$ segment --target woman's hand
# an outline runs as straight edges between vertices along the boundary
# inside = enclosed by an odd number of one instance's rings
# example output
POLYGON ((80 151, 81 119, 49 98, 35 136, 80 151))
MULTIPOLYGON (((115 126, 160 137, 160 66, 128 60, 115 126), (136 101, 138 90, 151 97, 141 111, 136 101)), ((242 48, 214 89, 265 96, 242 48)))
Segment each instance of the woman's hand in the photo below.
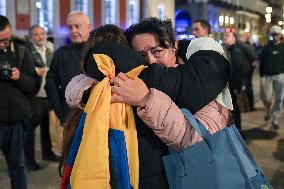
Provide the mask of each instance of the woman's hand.
POLYGON ((150 95, 150 91, 146 85, 142 80, 138 78, 134 80, 133 80, 129 78, 123 73, 119 73, 116 77, 110 80, 111 84, 113 84, 112 88, 112 92, 116 94, 117 95, 112 95, 112 102, 115 103, 126 103, 130 105, 135 106, 144 107, 150 95))

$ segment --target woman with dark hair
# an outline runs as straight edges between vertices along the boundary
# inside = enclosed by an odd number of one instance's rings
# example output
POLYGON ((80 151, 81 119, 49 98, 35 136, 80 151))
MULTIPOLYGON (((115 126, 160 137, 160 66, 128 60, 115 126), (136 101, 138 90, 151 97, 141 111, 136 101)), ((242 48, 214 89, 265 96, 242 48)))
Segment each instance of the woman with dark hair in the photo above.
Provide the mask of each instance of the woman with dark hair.
MULTIPOLYGON (((230 103, 225 102, 218 94, 222 94, 224 89, 230 76, 230 66, 225 58, 218 52, 213 51, 212 48, 207 49, 197 48, 188 55, 189 59, 186 64, 173 69, 168 69, 158 64, 162 64, 171 67, 177 64, 175 53, 174 41, 172 39, 170 30, 168 22, 152 18, 153 19, 147 19, 141 22, 144 33, 132 35, 128 29, 127 33, 131 36, 127 39, 132 40, 132 47, 147 60, 150 65, 140 76, 149 88, 156 88, 166 93, 172 99, 164 111, 169 112, 170 115, 174 115, 178 117, 178 121, 169 123, 162 126, 170 127, 186 129, 185 120, 181 112, 177 111, 166 111, 171 109, 175 102, 178 106, 187 108, 194 114, 204 108, 210 108, 211 105, 207 106, 210 102, 214 103, 212 111, 216 111, 219 116, 225 116, 224 118, 220 117, 213 117, 212 120, 221 118, 223 121, 215 126, 206 124, 211 133, 226 126, 229 119, 229 107, 230 103), (144 45, 142 49, 135 49, 135 47, 140 47, 144 45), (204 87, 203 82, 210 84, 204 87), (160 45, 159 40, 164 41, 160 45), (225 112, 218 112, 221 110, 225 110, 225 112), (179 123, 184 125, 179 127, 179 123), (148 33, 147 28, 151 29, 148 33), (178 116, 172 113, 176 113, 180 116, 178 116)), ((162 156, 167 155, 168 153, 167 141, 159 139, 160 135, 156 132, 146 126, 144 122, 135 113, 135 119, 137 127, 139 150, 139 188, 168 188, 167 182, 162 160, 162 156)), ((66 99, 75 102, 82 102, 80 95, 84 93, 79 86, 78 90, 72 91, 72 83, 69 91, 66 92, 66 99), (80 90, 78 97, 70 98, 75 92, 77 95, 80 90)), ((91 59, 83 62, 86 74, 94 77, 98 76, 97 67, 93 64, 91 59)), ((139 93, 139 89, 144 85, 142 81, 138 79, 139 83, 135 86, 135 90, 130 89, 139 93)), ((181 142, 184 135, 175 135, 172 139, 180 138, 177 144, 181 142)), ((120 67, 126 63, 125 62, 115 62, 116 68, 120 67)), ((192 144, 197 142, 196 136, 188 140, 192 144)), ((189 133, 195 136, 195 130, 191 128, 189 133)), ((118 79, 111 81, 119 86, 118 79)), ((204 121, 206 118, 201 116, 200 119, 204 121)), ((157 96, 153 95, 152 99, 157 99, 157 96)), ((131 29, 136 32, 134 25, 131 29)), ((165 112, 164 118, 169 115, 165 112)), ((121 96, 120 91, 115 91, 121 96)), ((199 40, 194 46, 199 44, 199 40)), ((141 104, 131 104, 136 106, 141 104)), ((158 93, 160 96, 165 94, 158 93)), ((152 92, 157 90, 151 89, 152 92)), ((118 98, 113 100, 119 101, 118 98)))

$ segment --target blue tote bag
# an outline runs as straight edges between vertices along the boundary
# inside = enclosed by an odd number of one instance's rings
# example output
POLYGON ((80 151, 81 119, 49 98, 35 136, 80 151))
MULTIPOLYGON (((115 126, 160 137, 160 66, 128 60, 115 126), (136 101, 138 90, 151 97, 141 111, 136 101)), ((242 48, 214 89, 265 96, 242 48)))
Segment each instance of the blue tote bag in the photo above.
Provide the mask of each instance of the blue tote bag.
POLYGON ((181 109, 186 118, 189 122, 203 138, 204 140, 180 152, 170 151, 169 155, 163 157, 163 160, 170 189, 272 189, 272 188, 255 159, 248 149, 240 134, 234 125, 225 128, 211 135, 200 121, 194 118, 192 114, 187 109, 181 109))

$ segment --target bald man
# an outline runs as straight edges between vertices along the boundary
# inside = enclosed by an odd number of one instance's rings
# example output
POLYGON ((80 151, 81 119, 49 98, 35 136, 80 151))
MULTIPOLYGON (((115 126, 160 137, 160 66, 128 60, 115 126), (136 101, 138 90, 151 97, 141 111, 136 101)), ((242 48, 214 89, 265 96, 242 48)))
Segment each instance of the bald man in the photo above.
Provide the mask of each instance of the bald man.
POLYGON ((81 52, 85 43, 88 39, 91 28, 89 19, 87 15, 82 12, 78 11, 74 11, 69 13, 67 17, 67 25, 69 29, 69 36, 71 41, 71 45, 66 45, 61 47, 55 51, 48 73, 47 73, 45 89, 46 89, 48 99, 51 106, 62 123, 63 123, 70 110, 66 103, 64 95, 66 86, 71 79, 75 76, 81 73, 80 64, 81 56, 81 52))

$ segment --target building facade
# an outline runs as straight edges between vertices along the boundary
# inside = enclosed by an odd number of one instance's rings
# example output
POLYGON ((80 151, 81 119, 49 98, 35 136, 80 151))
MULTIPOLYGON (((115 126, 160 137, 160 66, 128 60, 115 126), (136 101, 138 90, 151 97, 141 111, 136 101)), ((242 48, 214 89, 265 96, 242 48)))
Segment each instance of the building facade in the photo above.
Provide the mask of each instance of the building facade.
POLYGON ((162 19, 169 18, 174 19, 175 3, 171 0, 0 0, 0 14, 8 17, 11 23, 14 34, 22 37, 26 35, 29 27, 35 24, 39 24, 45 28, 49 36, 54 37, 56 43, 60 46, 68 34, 68 30, 66 23, 67 14, 71 11, 78 10, 82 11, 88 15, 90 19, 93 28, 97 27, 104 24, 114 24, 119 26, 124 30, 132 24, 137 23, 142 19, 148 17, 157 17, 162 19))
POLYGON ((208 20, 211 25, 211 29, 213 37, 218 40, 222 39, 225 32, 231 31, 240 34, 244 32, 248 32, 252 33, 254 41, 267 36, 267 30, 270 25, 265 22, 266 7, 269 6, 269 2, 264 0, 176 0, 176 6, 175 19, 177 27, 177 32, 179 31, 181 36, 184 33, 192 33, 192 23, 197 19, 204 19, 208 20), (185 22, 186 19, 181 18, 180 14, 187 15, 189 22, 185 22))

